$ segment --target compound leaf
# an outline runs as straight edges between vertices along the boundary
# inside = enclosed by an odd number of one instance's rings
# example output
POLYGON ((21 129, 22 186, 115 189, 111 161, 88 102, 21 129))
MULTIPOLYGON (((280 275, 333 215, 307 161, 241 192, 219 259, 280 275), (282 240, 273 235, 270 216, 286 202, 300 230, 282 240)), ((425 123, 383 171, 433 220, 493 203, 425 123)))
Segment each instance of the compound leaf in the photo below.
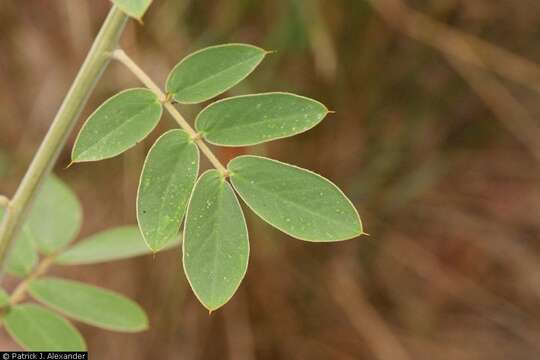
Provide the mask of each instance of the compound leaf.
POLYGON ((161 136, 155 143, 150 150, 145 161, 140 180, 137 199, 137 217, 139 226, 148 247, 154 251, 160 250, 170 239, 178 236, 180 225, 186 210, 187 204, 195 183, 199 168, 199 151, 197 146, 184 130, 171 130, 161 136))
POLYGON ((79 232, 82 220, 82 209, 77 197, 70 188, 55 176, 49 176, 45 181, 39 192, 27 218, 25 233, 29 234, 34 242, 34 245, 45 254, 50 254, 59 250, 68 244, 79 232))
POLYGON ((162 106, 157 97, 153 92, 147 89, 130 89, 121 92, 107 100, 90 116, 81 129, 72 150, 72 162, 96 161, 113 157, 129 149, 145 138, 155 127, 158 123, 162 114, 162 106))
POLYGON ((81 335, 75 327, 64 318, 40 306, 33 304, 23 304, 15 306, 9 310, 4 319, 5 326, 8 332, 20 346, 29 351, 86 351, 86 345, 81 335))
POLYGON ((204 48, 189 55, 177 64, 170 73, 166 83, 166 90, 178 102, 187 104, 192 103, 199 103, 219 95, 237 84, 251 73, 263 59, 267 52, 260 48, 245 44, 226 44, 204 48))
POLYGON ((72 318, 91 325, 110 330, 126 332, 135 332, 145 330, 148 326, 148 320, 143 310, 133 301, 112 291, 73 281, 54 278, 44 278, 31 281, 29 291, 34 298, 72 318))
POLYGON ((141 20, 144 14, 148 8, 151 4, 152 0, 112 0, 114 4, 120 8, 124 12, 129 16, 139 20, 141 20))
POLYGON ((242 146, 253 145, 277 139, 292 136, 307 131, 321 122, 328 112, 327 108, 322 104, 309 98, 287 93, 265 93, 227 98, 209 105, 199 113, 196 122, 197 129, 208 142, 218 145, 231 146, 242 146))
POLYGON ((248 235, 244 215, 236 197, 230 186, 216 170, 209 170, 202 175, 196 185, 189 203, 184 231, 183 252, 183 263, 185 273, 194 292, 202 304, 211 311, 215 310, 225 304, 233 295, 236 291, 247 270, 249 251, 248 235))
MULTIPOLYGON (((144 241, 138 227, 136 226, 125 226, 106 230, 91 236, 76 243, 56 257, 55 262, 61 265, 72 265, 91 264, 123 259, 152 253, 144 241)), ((172 248, 178 246, 180 238, 178 236, 169 240, 163 250, 172 248)))
POLYGON ((308 241, 336 241, 350 239, 362 234, 362 226, 358 213, 350 201, 337 186, 321 176, 310 171, 274 160, 255 156, 241 156, 232 160, 228 166, 231 173, 231 182, 235 189, 250 208, 259 216, 271 225, 295 238, 308 241))

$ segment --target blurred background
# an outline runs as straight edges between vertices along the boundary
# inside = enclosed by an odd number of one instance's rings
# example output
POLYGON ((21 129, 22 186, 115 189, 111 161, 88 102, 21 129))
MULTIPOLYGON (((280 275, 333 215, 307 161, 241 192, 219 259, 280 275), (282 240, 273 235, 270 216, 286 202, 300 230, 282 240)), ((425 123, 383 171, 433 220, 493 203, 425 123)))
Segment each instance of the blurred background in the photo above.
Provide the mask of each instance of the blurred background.
MULTIPOLYGON (((352 359, 536 359, 540 357, 540 130, 540 5, 537 0, 180 0, 155 0, 142 24, 130 21, 121 45, 161 85, 170 70, 183 56, 201 47, 226 42, 246 42, 277 51, 263 62, 256 72, 226 95, 285 90, 316 98, 335 111, 321 125, 302 135, 251 148, 215 149, 223 162, 245 152, 261 154, 317 171, 340 186, 360 211, 368 236, 341 243, 317 244, 299 242, 269 227, 247 211, 252 250, 248 274, 236 296, 225 307, 211 315, 197 302, 185 279, 177 251, 101 265, 54 269, 56 274, 117 290, 138 301, 149 313, 151 329, 136 335, 112 333, 79 324, 94 359, 352 359)), ((11 196, 43 137, 110 6, 108 0, 0 1, 0 193, 11 196)), ((124 88, 140 86, 134 77, 118 64, 112 63, 99 83, 54 171, 73 188, 83 203, 85 218, 80 238, 116 225, 135 224, 135 195, 144 157, 153 141, 174 123, 168 116, 147 140, 118 158, 66 168, 75 134, 88 114, 110 96, 124 88)), ((4 349, 18 349, 1 329, 0 346, 4 349)), ((179 106, 188 119, 194 119, 199 106, 179 106)))

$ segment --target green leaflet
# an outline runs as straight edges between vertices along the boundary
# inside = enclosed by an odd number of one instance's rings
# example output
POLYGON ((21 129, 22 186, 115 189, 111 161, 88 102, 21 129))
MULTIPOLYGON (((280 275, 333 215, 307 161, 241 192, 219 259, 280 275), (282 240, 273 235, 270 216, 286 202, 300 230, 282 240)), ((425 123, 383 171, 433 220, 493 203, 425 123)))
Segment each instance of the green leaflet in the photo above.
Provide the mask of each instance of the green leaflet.
POLYGON ((135 332, 145 330, 148 326, 148 320, 143 310, 135 303, 129 299, 114 292, 77 282, 53 278, 44 278, 31 281, 29 287, 29 292, 35 299, 61 312, 70 317, 85 323, 110 330, 128 332, 135 332))
MULTIPOLYGON (((118 260, 152 253, 143 239, 138 226, 123 226, 98 233, 78 242, 61 254, 55 260, 56 263, 62 265, 74 265, 99 263, 114 260, 118 260)), ((170 240, 162 250, 169 249, 179 245, 179 236, 170 240)))
MULTIPOLYGON (((23 277, 27 275, 31 272, 38 260, 38 255, 36 251, 30 234, 26 225, 23 226, 15 242, 9 252, 6 264, 5 270, 14 276, 23 277)), ((5 211, 3 208, 0 208, 0 222, 4 215, 5 211)))
POLYGON ((223 306, 233 296, 245 274, 247 269, 249 254, 249 246, 247 229, 243 213, 236 197, 230 186, 216 170, 209 170, 202 175, 196 185, 190 200, 186 217, 183 246, 183 264, 185 273, 194 292, 202 304, 211 311, 223 306))
POLYGON ((180 225, 186 210, 187 204, 195 183, 199 168, 199 150, 187 133, 182 130, 171 130, 162 135, 155 143, 150 150, 145 161, 140 180, 137 199, 137 219, 146 244, 154 251, 160 250, 170 239, 178 236, 180 225))
POLYGON ((45 254, 50 254, 59 250, 68 244, 78 233, 80 229, 82 218, 82 211, 81 206, 76 196, 69 187, 55 176, 49 176, 45 181, 39 192, 27 218, 25 232, 31 236, 35 246, 45 254))
POLYGON ((11 274, 20 277, 24 277, 30 274, 38 260, 38 256, 31 238, 28 234, 27 228, 24 225, 21 232, 10 251, 6 266, 6 271, 11 274))
POLYGON ((9 296, 4 289, 0 287, 0 307, 5 307, 3 306, 9 305, 10 301, 10 300, 9 296))
POLYGON ((72 152, 72 162, 96 161, 113 157, 129 149, 145 138, 155 127, 158 123, 162 114, 162 106, 157 97, 153 92, 147 89, 130 89, 121 92, 107 100, 90 116, 81 129, 75 142, 72 152))
MULTIPOLYGON (((37 262, 38 256, 34 246, 47 254, 53 253, 65 246, 72 241, 79 231, 82 219, 82 209, 76 196, 67 185, 52 174, 43 184, 16 241, 11 249, 6 266, 6 271, 15 276, 23 277, 29 274, 37 262)), ((0 220, 3 215, 5 209, 0 209, 0 220)))
POLYGON ((327 108, 322 104, 309 98, 287 93, 265 93, 228 98, 212 103, 200 112, 196 121, 196 128, 208 142, 218 145, 231 146, 242 146, 253 145, 277 139, 292 136, 307 131, 321 122, 328 112, 327 108))
POLYGON ((224 92, 238 83, 251 73, 263 59, 267 52, 260 48, 245 44, 224 44, 226 45, 211 46, 190 54, 177 64, 170 73, 166 83, 166 91, 173 96, 176 101, 186 104, 203 102, 224 92))
POLYGON ((22 304, 13 307, 7 314, 4 319, 5 326, 8 332, 20 346, 29 351, 86 351, 86 345, 81 335, 75 327, 65 319, 54 313, 40 306, 32 304, 22 304))
POLYGON ((151 4, 152 0, 112 0, 114 4, 120 8, 124 12, 129 16, 139 20, 141 20, 144 14, 148 8, 151 4))
POLYGON ((301 168, 266 158, 254 156, 241 156, 234 159, 229 163, 228 167, 231 172, 231 182, 235 189, 250 208, 265 221, 293 237, 308 241, 335 241, 351 239, 362 234, 362 225, 357 211, 341 190, 328 180, 317 174, 301 168))

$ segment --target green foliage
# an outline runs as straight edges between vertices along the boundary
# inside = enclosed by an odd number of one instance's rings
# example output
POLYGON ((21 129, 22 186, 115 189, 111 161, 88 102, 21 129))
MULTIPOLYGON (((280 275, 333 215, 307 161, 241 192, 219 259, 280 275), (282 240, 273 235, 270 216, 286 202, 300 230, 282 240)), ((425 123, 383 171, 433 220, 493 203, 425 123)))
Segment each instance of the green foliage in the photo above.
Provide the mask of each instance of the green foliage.
POLYGON ((63 248, 73 240, 80 230, 82 219, 82 211, 81 206, 75 194, 64 183, 54 176, 50 176, 44 183, 41 190, 36 199, 25 224, 25 233, 32 238, 37 248, 42 252, 46 254, 52 254, 63 248))
POLYGON ((56 314, 40 306, 32 304, 22 304, 13 307, 9 310, 4 319, 5 326, 8 332, 16 341, 21 346, 27 350, 32 351, 83 351, 87 349, 83 338, 76 328, 63 318, 56 314))
POLYGON ((162 116, 162 106, 157 97, 152 91, 145 89, 130 89, 119 93, 106 101, 90 116, 83 126, 75 142, 72 153, 72 162, 96 161, 113 157, 129 149, 145 138, 156 126, 162 116))
POLYGON ((189 55, 176 65, 169 75, 166 84, 166 91, 173 96, 176 101, 187 104, 194 103, 199 103, 212 98, 224 92, 238 83, 250 74, 263 59, 267 52, 260 48, 244 44, 226 44, 206 48, 189 55))
POLYGON ((0 307, 3 307, 9 305, 10 299, 9 301, 9 296, 3 288, 0 288, 0 307))
MULTIPOLYGON (((27 275, 31 272, 37 261, 38 257, 36 250, 34 249, 34 245, 26 225, 21 230, 19 235, 13 245, 6 262, 5 270, 12 275, 20 277, 23 277, 27 275)), ((0 208, 0 222, 4 215, 5 211, 3 208, 0 208)))
MULTIPOLYGON (((232 160, 226 169, 203 141, 222 146, 250 146, 302 133, 318 125, 329 112, 323 104, 299 95, 279 92, 256 94, 226 98, 210 104, 197 115, 195 131, 170 105, 174 101, 185 104, 198 103, 208 100, 228 90, 249 75, 268 53, 264 50, 247 44, 226 44, 205 48, 187 56, 174 67, 166 82, 166 107, 184 130, 172 130, 161 136, 148 153, 140 179, 137 201, 137 219, 144 240, 151 251, 158 251, 177 236, 184 214, 183 268, 193 291, 203 305, 211 311, 223 306, 234 294, 246 273, 249 255, 249 243, 244 215, 234 192, 238 192, 249 207, 264 220, 276 228, 297 239, 316 242, 327 242, 351 239, 363 233, 361 220, 350 200, 330 181, 310 171, 269 159, 252 156, 242 156, 232 160), (205 172, 197 181, 199 162, 199 148, 216 169, 205 172)), ((129 90, 108 101, 98 109, 83 128, 73 152, 73 161, 78 161, 81 153, 93 160, 118 154, 143 138, 159 119, 162 107, 157 99, 164 96, 143 71, 125 53, 117 59, 133 71, 155 94, 146 91, 143 103, 118 98, 123 94, 140 90, 129 90), (129 127, 118 127, 133 120, 126 117, 127 112, 146 121, 145 131, 135 131, 129 127)), ((75 263, 94 262, 84 249, 77 254, 78 260, 66 260, 71 250, 57 258, 59 262, 75 263)), ((98 242, 97 259, 115 259, 98 242)), ((121 244, 118 258, 140 251, 139 246, 131 253, 121 244)))
POLYGON ((151 148, 147 156, 140 179, 137 201, 137 217, 141 231, 148 246, 154 251, 158 251, 172 238, 177 238, 180 225, 184 215, 190 195, 193 189, 199 169, 199 152, 198 148, 186 132, 182 130, 171 130, 160 137, 151 148))
MULTIPOLYGON (((60 265, 71 265, 92 264, 129 258, 136 256, 149 254, 152 252, 145 243, 137 226, 123 226, 116 228, 103 231, 78 242, 60 254, 55 258, 55 262, 60 265)), ((179 237, 170 240, 163 249, 170 249, 179 245, 179 237)))
POLYGON ((229 146, 242 146, 253 145, 281 138, 292 136, 306 131, 317 125, 325 117, 328 112, 327 108, 322 104, 309 98, 287 93, 267 93, 261 94, 240 96, 229 98, 213 103, 200 112, 196 120, 196 128, 208 142, 218 145, 229 146))
POLYGON ((134 302, 114 292, 77 282, 53 278, 46 278, 32 281, 29 286, 29 292, 35 299, 61 312, 72 318, 91 325, 110 330, 128 332, 135 332, 145 330, 148 325, 148 320, 143 310, 134 302))
MULTIPOLYGON (((11 249, 4 269, 14 276, 23 277, 29 275, 35 266, 38 259, 37 248, 45 254, 55 253, 63 248, 73 240, 79 231, 82 220, 82 211, 81 206, 75 194, 60 180, 54 174, 45 180, 42 190, 37 197, 26 221, 23 225, 20 233, 11 249)), ((0 207, 0 220, 6 211, 0 207)))
POLYGON ((238 287, 246 272, 248 263, 249 251, 248 233, 243 213, 236 197, 230 186, 217 170, 209 170, 202 175, 196 185, 191 198, 186 218, 183 246, 183 257, 184 269, 189 282, 195 293, 203 305, 211 311, 220 307, 230 299, 238 287))
POLYGON ((136 19, 141 20, 144 14, 148 8, 151 4, 152 0, 112 0, 114 4, 120 8, 124 12, 131 17, 136 19))
POLYGON ((27 228, 23 227, 10 252, 6 265, 6 271, 11 274, 19 277, 23 277, 29 275, 37 263, 38 255, 34 247, 32 239, 28 234, 27 228))
POLYGON ((235 189, 250 208, 265 221, 282 231, 298 239, 309 241, 336 241, 349 239, 361 235, 362 227, 357 211, 341 190, 328 180, 319 175, 304 169, 274 160, 255 156, 241 156, 234 159, 229 163, 228 167, 231 172, 231 181, 235 189))
MULTIPOLYGON (((302 133, 318 125, 329 112, 324 105, 307 97, 281 92, 255 94, 226 98, 208 105, 196 118, 196 132, 172 106, 173 101, 185 104, 200 103, 222 94, 243 80, 262 62, 267 52, 260 48, 245 44, 225 44, 199 50, 180 61, 168 75, 165 95, 122 50, 114 51, 112 56, 129 67, 149 89, 131 89, 123 91, 107 100, 88 118, 78 135, 72 151, 72 162, 98 161, 119 155, 147 137, 157 125, 165 106, 183 129, 169 131, 159 137, 148 153, 140 178, 137 200, 138 227, 126 226, 101 232, 70 246, 81 226, 82 209, 76 197, 69 188, 54 176, 47 179, 9 256, 6 268, 10 273, 25 278, 10 296, 0 290, 0 309, 7 332, 25 349, 39 351, 68 350, 84 350, 86 346, 79 332, 63 317, 36 304, 20 304, 28 292, 34 299, 66 316, 87 324, 114 331, 133 332, 145 330, 148 325, 147 316, 138 304, 117 293, 75 281, 41 277, 51 264, 69 265, 88 264, 127 258, 178 246, 182 221, 185 216, 182 250, 183 268, 195 295, 206 308, 213 311, 227 303, 237 290, 247 271, 250 249, 246 222, 235 191, 257 215, 276 228, 300 240, 323 242, 346 240, 362 234, 362 225, 357 211, 341 190, 328 180, 310 171, 262 157, 242 156, 231 160, 226 169, 203 141, 222 146, 250 146, 302 133), (207 171, 197 179, 199 171, 199 149, 216 169, 207 171), (37 265, 37 249, 45 258, 37 265)), ((117 7, 130 16, 140 20, 152 0, 112 0, 117 7)))
MULTIPOLYGON (((114 292, 77 282, 51 278, 41 278, 44 269, 53 264, 69 265, 94 263, 127 258, 139 255, 152 253, 145 244, 137 226, 125 226, 101 232, 70 246, 65 247, 74 238, 80 226, 81 211, 77 198, 66 185, 53 175, 45 181, 44 190, 39 195, 29 217, 11 251, 5 269, 12 274, 26 278, 10 296, 0 287, 0 313, 5 315, 3 320, 10 335, 26 350, 45 351, 61 350, 66 351, 85 350, 84 341, 76 329, 62 317, 40 306, 28 304, 10 306, 11 302, 17 303, 22 299, 20 291, 28 291, 35 299, 67 316, 92 325, 111 330, 129 332, 141 331, 147 328, 149 322, 144 312, 136 303, 114 292), (39 256, 33 247, 39 243, 47 256, 40 264, 39 269, 33 272, 39 256)), ((179 246, 179 235, 165 244, 164 250, 179 246)), ((0 219, 4 211, 0 208, 0 219)))

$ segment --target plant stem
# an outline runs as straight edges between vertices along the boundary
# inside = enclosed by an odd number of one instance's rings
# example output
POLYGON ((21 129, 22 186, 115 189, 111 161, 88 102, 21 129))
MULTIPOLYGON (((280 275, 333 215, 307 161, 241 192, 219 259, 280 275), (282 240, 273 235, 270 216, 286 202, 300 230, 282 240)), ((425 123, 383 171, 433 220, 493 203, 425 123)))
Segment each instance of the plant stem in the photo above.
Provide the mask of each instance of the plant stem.
POLYGON ((183 130, 187 132, 203 153, 217 170, 225 177, 228 175, 228 171, 206 144, 201 138, 199 134, 195 131, 185 119, 178 111, 171 102, 169 96, 163 92, 147 74, 121 49, 117 49, 112 53, 112 57, 120 62, 128 68, 145 86, 156 94, 165 108, 171 115, 183 130))
POLYGON ((10 304, 14 305, 24 300, 30 282, 44 274, 54 262, 56 256, 48 256, 43 259, 31 274, 27 277, 15 288, 10 297, 10 304))
POLYGON ((3 267, 7 252, 16 236, 27 212, 45 176, 49 174, 72 129, 97 81, 108 64, 110 59, 109 54, 117 45, 118 40, 127 20, 127 16, 115 6, 113 6, 90 50, 43 141, 33 159, 12 199, 9 204, 8 210, 0 226, 0 272, 3 267))
POLYGON ((2 195, 0 195, 0 207, 5 208, 7 208, 9 205, 9 200, 6 196, 2 195))

